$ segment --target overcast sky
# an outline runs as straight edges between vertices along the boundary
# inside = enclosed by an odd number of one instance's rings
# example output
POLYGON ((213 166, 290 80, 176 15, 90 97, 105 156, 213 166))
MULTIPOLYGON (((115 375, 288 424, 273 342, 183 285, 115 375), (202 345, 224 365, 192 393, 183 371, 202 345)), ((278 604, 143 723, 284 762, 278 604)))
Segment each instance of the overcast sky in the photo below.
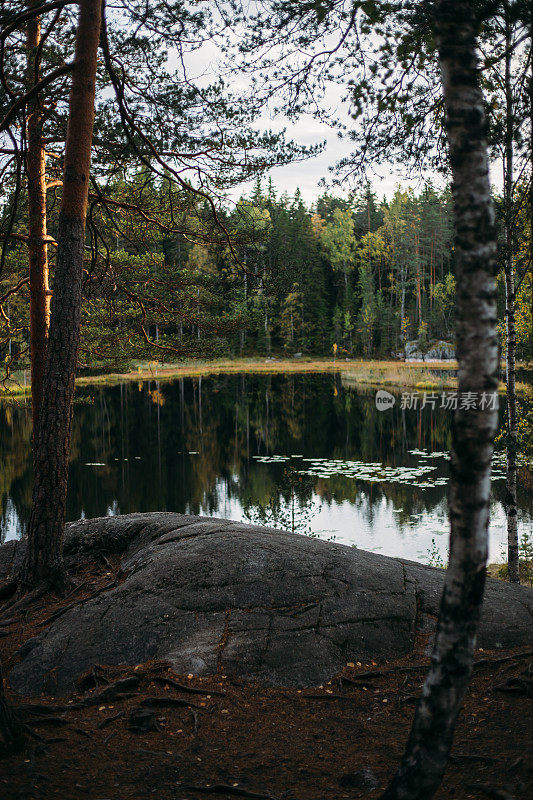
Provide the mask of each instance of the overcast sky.
MULTIPOLYGON (((330 170, 338 161, 352 153, 350 139, 338 137, 337 132, 311 115, 304 115, 296 122, 290 122, 287 118, 265 114, 254 127, 265 130, 270 129, 278 131, 286 127, 286 138, 307 146, 326 142, 324 150, 315 157, 271 170, 270 175, 280 194, 286 191, 291 197, 299 188, 306 203, 312 205, 319 195, 325 191, 325 187, 320 185, 321 180, 331 183, 336 175, 330 170)), ((369 179, 379 199, 383 197, 390 199, 399 183, 404 188, 411 187, 416 191, 422 187, 422 179, 409 179, 400 165, 384 164, 373 164, 369 166, 369 179)), ((220 52, 213 42, 208 42, 201 49, 188 54, 186 59, 189 77, 201 84, 210 82, 220 76, 220 52)), ((329 84, 324 102, 344 123, 350 123, 349 109, 342 99, 346 89, 342 84, 329 84)), ((225 74, 225 78, 233 89, 239 92, 246 89, 246 82, 240 75, 236 84, 236 77, 225 74)), ((230 195, 235 201, 243 194, 248 194, 254 182, 243 184, 230 195)), ((347 193, 354 187, 347 183, 340 186, 330 186, 328 190, 337 195, 347 193)), ((431 179, 436 187, 444 187, 444 177, 435 173, 427 173, 424 178, 431 179)), ((492 173, 493 183, 499 186, 501 169, 497 165, 493 165, 492 173)), ((169 53, 170 64, 174 60, 169 53)))
MULTIPOLYGON (((305 201, 311 205, 325 189, 318 183, 323 179, 330 183, 336 176, 331 170, 338 160, 350 154, 352 150, 351 142, 347 139, 339 139, 334 130, 310 116, 305 116, 293 125, 286 119, 279 117, 273 120, 265 120, 266 125, 270 124, 274 129, 287 127, 287 137, 303 145, 311 145, 326 141, 326 146, 320 154, 313 158, 273 169, 270 173, 275 186, 291 195, 299 188, 305 201)), ((411 186, 415 189, 420 186, 420 181, 410 180, 392 165, 386 164, 381 167, 377 164, 372 166, 369 179, 380 200, 384 196, 390 198, 399 182, 403 187, 411 186)), ((332 186, 330 189, 333 194, 341 194, 350 190, 350 184, 344 182, 342 186, 332 186)), ((442 177, 432 176, 434 183, 442 186, 442 177)), ((341 93, 339 88, 339 101, 341 93)))
MULTIPOLYGON (((352 145, 348 139, 340 139, 334 130, 311 115, 304 115, 296 122, 291 122, 285 117, 268 112, 264 114, 253 126, 259 130, 279 131, 285 128, 287 139, 306 146, 314 145, 327 141, 324 150, 316 157, 271 170, 270 175, 279 193, 287 192, 291 197, 299 188, 306 203, 313 204, 319 195, 325 191, 325 187, 319 185, 321 180, 332 181, 335 176, 330 169, 340 159, 350 154, 352 145)), ((221 73, 220 51, 212 41, 191 53, 187 53, 185 59, 189 78, 199 85, 208 84, 219 77, 221 73)), ((404 188, 408 185, 416 189, 419 183, 400 175, 398 170, 388 164, 379 169, 372 165, 377 174, 368 176, 379 198, 391 197, 399 182, 404 188)), ((345 86, 331 84, 328 88, 324 101, 329 109, 345 123, 349 123, 348 106, 341 100, 345 90, 345 86)), ((245 92, 250 85, 245 78, 225 73, 223 77, 236 93, 245 92)), ((253 184, 253 180, 230 193, 233 201, 250 191, 253 184)), ((337 195, 349 192, 351 186, 331 187, 331 192, 337 195)), ((170 67, 179 67, 176 56, 170 51, 169 61, 170 67)), ((433 175, 435 184, 441 185, 443 180, 433 175)))

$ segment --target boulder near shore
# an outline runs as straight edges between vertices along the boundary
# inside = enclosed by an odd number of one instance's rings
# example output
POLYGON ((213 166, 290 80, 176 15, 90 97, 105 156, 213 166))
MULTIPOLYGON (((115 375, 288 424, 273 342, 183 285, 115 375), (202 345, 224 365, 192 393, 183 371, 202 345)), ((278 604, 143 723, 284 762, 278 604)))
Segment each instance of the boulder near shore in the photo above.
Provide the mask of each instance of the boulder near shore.
MULTIPOLYGON (((175 672, 204 676, 220 672, 271 686, 310 687, 330 678, 349 662, 397 658, 413 651, 417 629, 430 630, 435 624, 444 577, 442 570, 288 532, 212 518, 161 512, 98 518, 68 524, 65 548, 67 564, 79 564, 103 553, 121 556, 120 578, 109 588, 65 611, 20 649, 21 659, 8 676, 13 690, 25 695, 63 695, 73 690, 78 679, 96 664, 133 665, 152 659, 167 660, 175 672)), ((478 642, 481 648, 526 646, 532 639, 533 590, 488 579, 478 642)), ((0 578, 17 571, 26 543, 11 541, 0 547, 0 578)))

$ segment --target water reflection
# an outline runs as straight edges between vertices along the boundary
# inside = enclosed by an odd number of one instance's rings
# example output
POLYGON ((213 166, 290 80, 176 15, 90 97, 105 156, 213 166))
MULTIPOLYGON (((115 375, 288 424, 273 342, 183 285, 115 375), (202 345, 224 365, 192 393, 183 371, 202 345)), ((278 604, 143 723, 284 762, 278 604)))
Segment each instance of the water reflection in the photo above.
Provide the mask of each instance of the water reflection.
MULTIPOLYGON (((383 413, 376 410, 373 393, 342 385, 339 375, 272 376, 231 375, 179 380, 171 383, 127 383, 109 388, 80 390, 76 397, 67 510, 68 519, 138 511, 167 510, 263 522, 393 555, 426 561, 434 538, 437 549, 445 555, 448 534, 446 496, 447 458, 450 442, 450 412, 441 409, 401 410, 397 405, 383 413)), ((0 483, 2 538, 20 536, 27 527, 31 498, 30 412, 28 407, 0 405, 0 483)), ((493 484, 491 558, 499 557, 505 538, 505 519, 502 503, 505 485, 498 467, 493 484)), ((519 496, 520 531, 533 531, 531 474, 522 469, 519 496)))

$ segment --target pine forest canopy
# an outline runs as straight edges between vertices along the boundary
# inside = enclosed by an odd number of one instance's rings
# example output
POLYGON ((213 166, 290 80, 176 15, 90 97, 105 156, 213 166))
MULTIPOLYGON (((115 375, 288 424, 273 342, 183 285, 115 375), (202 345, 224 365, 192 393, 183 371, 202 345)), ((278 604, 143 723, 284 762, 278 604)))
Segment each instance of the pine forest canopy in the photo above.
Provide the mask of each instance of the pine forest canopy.
MULTIPOLYGON (((222 236, 212 242, 161 229, 161 212, 165 203, 165 183, 140 170, 128 184, 116 181, 111 198, 143 197, 144 219, 126 208, 128 200, 123 200, 119 229, 95 208, 93 214, 98 230, 100 250, 106 252, 106 267, 98 268, 85 288, 80 359, 80 369, 125 367, 129 361, 141 358, 166 360, 178 357, 288 354, 299 353, 331 355, 334 342, 341 357, 389 357, 402 352, 406 341, 419 340, 421 348, 433 341, 453 342, 455 290, 452 210, 450 190, 438 191, 429 183, 419 193, 399 187, 390 201, 378 199, 369 187, 346 199, 325 193, 309 208, 299 196, 280 195, 270 183, 259 183, 234 206, 217 210, 223 229, 231 233, 232 248, 222 236), (235 255, 243 268, 235 269, 235 255)), ((29 318, 27 296, 22 292, 10 297, 10 331, 4 333, 4 355, 10 354, 11 369, 25 365, 29 318)), ((518 353, 523 359, 531 356, 530 279, 527 275, 518 292, 518 353)), ((16 244, 8 255, 4 288, 25 278, 26 263, 22 244, 16 244)), ((523 212, 517 228, 517 248, 527 246, 526 218, 523 212)), ((183 211, 184 225, 195 228, 194 210, 183 211)), ((500 319, 505 319, 504 281, 500 282, 500 319)), ((209 217, 204 203, 197 206, 199 216, 209 217)))
MULTIPOLYGON (((127 264, 122 258, 110 263, 110 243, 127 242, 132 255, 155 251, 165 237, 180 237, 192 243, 221 243, 235 255, 233 240, 219 218, 221 199, 227 189, 276 165, 313 154, 317 148, 300 148, 284 139, 283 134, 257 133, 250 126, 255 111, 231 93, 221 80, 196 85, 185 67, 187 56, 212 35, 215 24, 210 3, 154 3, 126 2, 110 5, 103 18, 97 76, 96 109, 87 225, 85 295, 89 298, 109 288, 108 300, 112 307, 120 285, 130 284, 125 291, 132 306, 144 308, 143 280, 130 281, 127 264)), ((2 184, 0 218, 1 259, 2 347, 8 370, 13 362, 9 356, 28 351, 28 339, 15 308, 26 307, 29 282, 33 306, 43 305, 37 338, 46 339, 49 314, 48 270, 54 267, 59 205, 62 194, 62 163, 67 129, 68 95, 76 21, 76 3, 56 1, 39 6, 35 4, 2 3, 1 57, 3 67, 0 100, 5 112, 0 123, 2 184), (37 263, 38 280, 30 281, 23 274, 27 250, 37 263), (41 297, 34 297, 36 284, 41 283, 41 297), (31 16, 33 7, 41 14, 31 16)), ((188 279, 166 282, 165 298, 188 285, 188 279)), ((161 287, 169 277, 161 271, 158 280, 161 287)))

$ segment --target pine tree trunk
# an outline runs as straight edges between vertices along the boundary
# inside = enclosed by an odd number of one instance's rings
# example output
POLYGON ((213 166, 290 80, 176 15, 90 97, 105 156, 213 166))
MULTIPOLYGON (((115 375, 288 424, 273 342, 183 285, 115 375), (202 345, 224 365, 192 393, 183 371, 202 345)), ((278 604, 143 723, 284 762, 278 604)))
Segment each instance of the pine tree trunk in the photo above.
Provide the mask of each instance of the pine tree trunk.
POLYGON ((35 447, 33 501, 28 533, 28 544, 22 577, 26 584, 33 585, 43 582, 61 588, 64 583, 63 543, 74 383, 78 351, 84 242, 94 111, 96 64, 101 15, 101 0, 82 0, 80 7, 69 109, 69 117, 66 141, 62 201, 59 222, 58 247, 48 347, 37 441, 35 447))
POLYGON ((383 800, 429 800, 438 788, 447 763, 456 721, 472 671, 476 635, 484 591, 488 536, 491 458, 498 419, 497 409, 479 399, 483 393, 497 399, 498 371, 498 353, 496 293, 496 234, 490 189, 483 99, 477 74, 476 43, 477 28, 470 1, 462 0, 440 0, 436 7, 435 28, 441 68, 450 162, 452 171, 455 220, 455 247, 457 266, 457 355, 459 366, 459 392, 475 391, 478 401, 475 410, 457 410, 454 418, 449 503, 451 528, 450 553, 431 664, 417 707, 408 743, 398 772, 383 796, 383 800))
POLYGON ((505 32, 505 87, 506 109, 504 175, 505 257, 506 315, 506 359, 507 407, 507 471, 506 504, 508 547, 508 577, 510 582, 519 583, 519 564, 517 514, 517 404, 515 382, 516 369, 515 364, 516 345, 515 302, 513 247, 513 103, 511 80, 511 56, 512 34, 508 11, 506 7, 505 32))
POLYGON ((417 307, 418 325, 420 326, 422 319, 421 289, 420 265, 419 256, 419 239, 418 234, 415 234, 415 250, 416 272, 417 296, 417 307))
POLYGON ((405 346, 406 340, 404 328, 405 306, 405 296, 406 292, 405 283, 405 267, 402 267, 400 272, 401 288, 401 297, 400 320, 400 339, 402 348, 405 346))
POLYGON ((21 727, 14 713, 8 704, 5 696, 2 669, 0 663, 0 757, 9 755, 22 749, 24 742, 24 738, 21 727))
MULTIPOLYGON (((41 99, 37 94, 28 102, 27 113, 27 157, 26 155, 28 202, 28 249, 30 284, 30 342, 33 442, 37 441, 38 421, 41 402, 50 315, 50 293, 48 279, 46 188, 45 146, 43 140, 41 99)), ((27 79, 28 89, 40 79, 37 57, 41 34, 40 17, 28 21, 26 31, 27 79)), ((30 0, 28 7, 38 4, 38 0, 30 0)))

